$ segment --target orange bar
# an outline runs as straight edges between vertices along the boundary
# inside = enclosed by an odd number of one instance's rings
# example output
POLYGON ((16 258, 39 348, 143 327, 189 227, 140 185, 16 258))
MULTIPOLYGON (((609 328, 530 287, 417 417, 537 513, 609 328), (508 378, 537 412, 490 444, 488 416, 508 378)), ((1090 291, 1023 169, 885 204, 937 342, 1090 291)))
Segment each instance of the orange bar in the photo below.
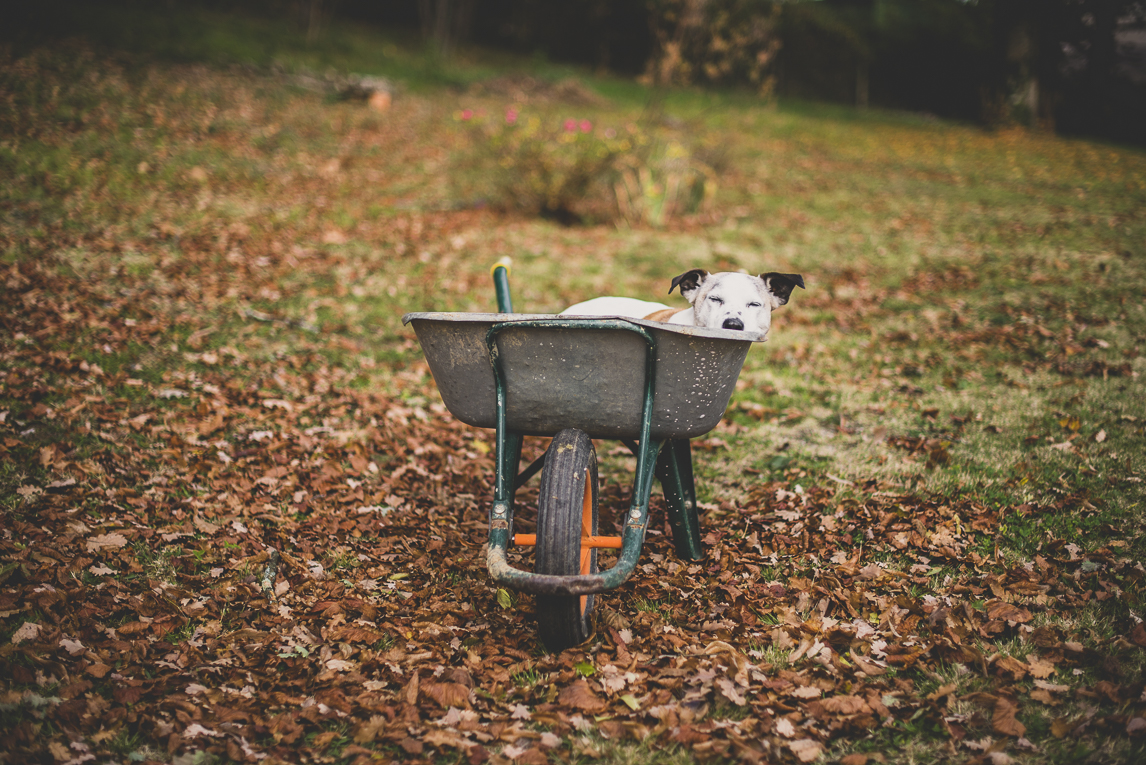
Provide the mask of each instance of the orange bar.
MULTIPOLYGON (((622 538, 618 536, 591 536, 582 538, 581 546, 584 548, 601 548, 622 549, 622 538)), ((514 544, 520 546, 536 546, 536 535, 532 534, 514 534, 514 544)))

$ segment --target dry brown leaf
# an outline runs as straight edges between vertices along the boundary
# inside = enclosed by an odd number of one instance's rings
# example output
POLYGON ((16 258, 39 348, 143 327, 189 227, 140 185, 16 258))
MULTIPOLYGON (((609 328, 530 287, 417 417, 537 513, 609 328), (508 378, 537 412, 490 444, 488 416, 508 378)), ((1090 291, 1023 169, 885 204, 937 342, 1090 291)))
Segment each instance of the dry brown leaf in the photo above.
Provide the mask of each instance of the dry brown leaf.
POLYGON ((992 727, 995 732, 1001 735, 1012 736, 1018 738, 1023 736, 1026 731, 1025 726, 1016 719, 1018 708, 1013 700, 1004 696, 999 696, 995 703, 992 718, 992 727))
POLYGON ((1049 677, 1055 673, 1056 669, 1055 665, 1051 662, 1032 654, 1027 656, 1028 666, 1029 671, 1033 678, 1043 679, 1049 677))
POLYGON ((439 749, 447 747, 458 749, 466 749, 472 745, 472 742, 468 741, 460 736, 440 729, 432 729, 422 735, 422 740, 426 743, 439 749))
POLYGON ((123 548, 127 543, 127 539, 124 535, 113 532, 107 534, 97 535, 89 538, 86 543, 86 548, 88 552, 95 552, 105 548, 123 548))
POLYGON ((214 535, 221 527, 204 519, 201 515, 195 515, 193 522, 196 529, 201 532, 208 535, 214 535))
POLYGON ((558 703, 586 712, 594 713, 599 712, 605 708, 606 704, 590 687, 587 681, 583 679, 579 679, 560 691, 558 698, 558 703))
POLYGON ((1020 623, 1025 623, 1030 621, 1032 617, 1029 611, 1013 604, 1002 600, 991 600, 986 605, 987 616, 989 620, 996 620, 1020 623))
POLYGON ((778 627, 770 631, 770 636, 773 646, 781 650, 788 650, 794 647, 796 644, 785 629, 778 627))
POLYGON ((22 642, 34 641, 38 638, 42 630, 41 624, 31 622, 24 622, 24 624, 14 632, 10 639, 13 644, 18 644, 22 642))
POLYGON ((817 759, 821 754, 823 750, 822 745, 814 739, 799 739, 789 743, 788 746, 801 762, 811 762, 817 759))
POLYGON ((1073 731, 1075 726, 1073 721, 1068 718, 1060 717, 1052 721, 1051 726, 1051 732, 1053 736, 1060 739, 1065 737, 1073 731))
POLYGON ((357 743, 363 745, 369 744, 376 740, 380 732, 385 730, 388 724, 388 720, 384 716, 376 715, 359 725, 354 731, 353 740, 357 743))
POLYGON ((822 695, 822 691, 818 687, 812 686, 798 686, 789 692, 791 696, 802 699, 809 699, 818 698, 822 695))
POLYGON ((435 701, 444 708, 455 707, 469 707, 469 689, 462 684, 453 682, 435 683, 427 682, 421 686, 421 692, 435 701))
POLYGON ((400 695, 403 701, 410 706, 415 706, 417 703, 420 682, 418 673, 416 670, 412 675, 411 679, 402 691, 400 695))
POLYGON ((108 674, 111 670, 111 666, 100 662, 96 662, 86 668, 86 673, 96 678, 102 678, 108 674))
POLYGON ((935 701, 952 693, 959 687, 955 684, 946 684, 937 689, 926 697, 928 700, 935 701))
POLYGON ((991 665, 995 672, 1013 681, 1021 680, 1027 674, 1029 669, 1027 665, 1020 661, 1010 656, 998 656, 991 665))
POLYGON ((882 667, 865 657, 859 654, 852 654, 851 659, 864 674, 870 676, 880 676, 886 673, 887 669, 882 667))
POLYGON ((872 712, 871 708, 863 698, 853 695, 839 695, 826 698, 821 702, 821 706, 827 711, 833 713, 847 715, 872 712))

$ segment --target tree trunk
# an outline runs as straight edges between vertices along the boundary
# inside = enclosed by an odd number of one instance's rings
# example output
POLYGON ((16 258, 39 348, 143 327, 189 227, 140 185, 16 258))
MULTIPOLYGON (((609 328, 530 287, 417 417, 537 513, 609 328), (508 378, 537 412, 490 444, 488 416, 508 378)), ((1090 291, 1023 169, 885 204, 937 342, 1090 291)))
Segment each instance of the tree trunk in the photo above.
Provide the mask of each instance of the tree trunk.
POLYGON ((469 30, 473 4, 472 0, 419 0, 418 5, 420 20, 424 37, 432 43, 438 55, 446 59, 452 54, 456 44, 464 38, 469 30))
POLYGON ((320 33, 322 13, 322 0, 310 0, 309 4, 307 34, 307 43, 312 44, 316 41, 320 33))

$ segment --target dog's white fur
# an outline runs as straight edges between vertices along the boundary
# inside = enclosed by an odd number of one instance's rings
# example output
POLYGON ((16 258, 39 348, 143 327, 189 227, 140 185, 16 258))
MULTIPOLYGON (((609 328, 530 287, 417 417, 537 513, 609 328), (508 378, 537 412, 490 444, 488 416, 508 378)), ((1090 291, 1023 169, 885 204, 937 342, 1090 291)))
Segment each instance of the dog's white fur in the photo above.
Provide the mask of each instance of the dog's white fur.
POLYGON ((693 269, 673 279, 670 293, 679 286, 682 294, 692 306, 686 309, 673 309, 664 304, 621 297, 600 297, 571 306, 559 314, 570 316, 614 316, 646 319, 676 324, 749 331, 766 335, 770 328, 772 311, 787 303, 795 286, 805 288, 801 275, 770 272, 759 276, 730 272, 711 274, 701 269, 693 269))

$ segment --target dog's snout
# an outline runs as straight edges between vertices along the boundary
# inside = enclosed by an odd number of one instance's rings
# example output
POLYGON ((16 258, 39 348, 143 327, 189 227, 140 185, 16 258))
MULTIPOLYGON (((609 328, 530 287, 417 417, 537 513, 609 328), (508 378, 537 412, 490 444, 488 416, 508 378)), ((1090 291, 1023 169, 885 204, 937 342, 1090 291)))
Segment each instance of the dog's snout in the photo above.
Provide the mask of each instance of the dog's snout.
POLYGON ((744 330, 744 322, 737 318, 726 318, 722 324, 722 328, 734 330, 744 330))

